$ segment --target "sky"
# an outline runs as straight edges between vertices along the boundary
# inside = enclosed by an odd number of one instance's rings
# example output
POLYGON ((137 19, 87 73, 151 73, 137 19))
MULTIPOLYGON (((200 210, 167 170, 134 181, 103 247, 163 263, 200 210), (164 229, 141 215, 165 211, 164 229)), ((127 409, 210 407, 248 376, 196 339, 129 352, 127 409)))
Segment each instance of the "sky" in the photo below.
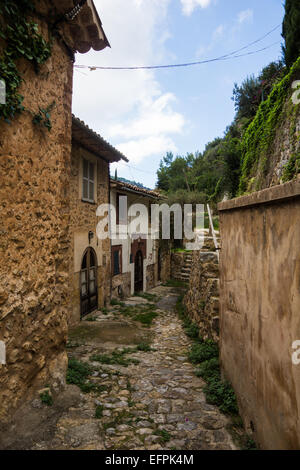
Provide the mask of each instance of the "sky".
MULTIPOLYGON (((204 150, 206 144, 216 137, 222 137, 227 126, 232 122, 235 112, 231 94, 235 83, 240 84, 248 75, 257 74, 268 63, 281 58, 281 26, 263 40, 239 53, 245 53, 272 46, 264 51, 242 57, 188 67, 153 70, 122 71, 75 69, 74 78, 73 113, 129 158, 129 164, 121 162, 111 165, 111 174, 117 169, 118 175, 128 179, 138 181, 151 188, 155 188, 157 168, 164 155, 171 150, 175 156, 204 150)), ((133 66, 160 65, 200 61, 217 57, 233 52, 262 37, 282 22, 284 11, 283 0, 94 0, 105 32, 111 47, 98 52, 91 50, 88 54, 76 54, 76 65, 103 66, 133 66)))

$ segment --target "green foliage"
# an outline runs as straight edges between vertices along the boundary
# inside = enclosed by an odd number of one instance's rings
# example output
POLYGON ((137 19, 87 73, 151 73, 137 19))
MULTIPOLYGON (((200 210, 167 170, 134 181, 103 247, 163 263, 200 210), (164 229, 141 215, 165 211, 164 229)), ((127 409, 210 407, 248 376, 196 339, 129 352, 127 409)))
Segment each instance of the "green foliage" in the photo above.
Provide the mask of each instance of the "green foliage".
POLYGON ((185 288, 187 287, 187 283, 185 283, 185 282, 173 279, 170 279, 165 282, 164 286, 168 287, 181 288, 185 288))
POLYGON ((95 418, 100 419, 103 417, 104 406, 102 405, 97 405, 95 412, 95 418))
POLYGON ((192 323, 185 331, 187 335, 188 336, 193 339, 195 339, 199 337, 199 328, 196 324, 192 323))
POLYGON ((204 392, 208 403, 218 406, 223 413, 228 414, 238 414, 238 408, 235 394, 229 382, 221 380, 220 376, 215 376, 208 380, 207 384, 204 388, 204 392))
POLYGON ((256 114, 254 119, 249 126, 242 139, 242 169, 239 190, 239 194, 243 194, 246 190, 253 189, 249 185, 251 178, 259 172, 263 174, 266 169, 267 164, 268 152, 273 141, 276 130, 283 108, 283 106, 291 90, 291 83, 295 73, 300 70, 300 57, 289 72, 280 82, 275 85, 267 100, 261 104, 256 114))
POLYGON ((138 344, 136 348, 138 352, 139 351, 148 352, 152 351, 152 349, 149 343, 141 342, 143 343, 138 344))
POLYGON ((53 101, 47 108, 43 108, 39 107, 39 109, 38 113, 34 114, 33 117, 32 121, 34 124, 46 127, 49 131, 51 130, 52 126, 50 118, 51 118, 50 114, 55 105, 55 101, 53 101))
POLYGON ((48 406, 52 406, 53 404, 53 399, 48 390, 46 390, 46 391, 40 394, 40 398, 42 403, 47 405, 48 406))
POLYGON ((127 354, 136 352, 136 348, 124 348, 122 349, 117 349, 111 352, 111 354, 95 354, 90 357, 91 362, 92 361, 99 362, 103 364, 116 365, 121 365, 125 367, 127 367, 131 364, 136 364, 140 361, 135 360, 137 359, 129 358, 125 357, 127 354))
MULTIPOLYGON (((282 61, 272 62, 262 69, 258 76, 251 76, 246 78, 241 85, 235 84, 232 98, 235 104, 236 114, 234 121, 227 128, 223 138, 219 137, 208 143, 202 153, 189 154, 185 157, 179 155, 175 157, 169 153, 162 160, 157 174, 158 178, 157 187, 165 192, 169 204, 178 203, 209 203, 213 205, 220 201, 224 196, 233 197, 242 193, 247 185, 248 178, 245 174, 256 158, 257 144, 260 140, 260 135, 255 135, 255 141, 245 158, 245 144, 254 142, 252 134, 247 141, 248 129, 259 111, 268 102, 268 98, 276 87, 286 71, 282 61)), ((255 124, 253 135, 258 130, 255 124)), ((265 162, 262 157, 262 171, 265 162)), ((271 141, 272 137, 266 136, 267 140, 271 141)), ((276 120, 269 124, 276 125, 276 120)))
POLYGON ((157 296, 154 294, 153 294, 146 292, 139 292, 134 294, 135 296, 143 298, 151 302, 153 302, 157 300, 157 296))
POLYGON ((300 21, 300 5, 299 1, 291 0, 285 0, 285 15, 283 23, 282 35, 285 41, 285 45, 283 47, 283 53, 286 65, 289 67, 293 64, 300 55, 300 31, 299 27, 300 21))
POLYGON ((101 392, 107 389, 105 387, 88 381, 88 378, 94 370, 87 363, 79 361, 74 358, 70 358, 69 360, 67 373, 66 380, 68 384, 73 384, 78 385, 82 392, 86 393, 95 392, 101 392))
POLYGON ((232 99, 235 103, 236 115, 236 119, 239 120, 242 118, 248 118, 252 119, 255 115, 261 102, 265 100, 270 93, 275 83, 282 75, 284 68, 284 64, 280 61, 276 62, 271 62, 268 66, 264 67, 257 77, 253 76, 247 77, 239 87, 236 83, 234 86, 232 99))
MULTIPOLYGON (((0 105, 0 120, 3 119, 8 123, 17 115, 24 111, 23 101, 24 97, 18 91, 23 80, 17 64, 20 59, 24 59, 31 62, 37 74, 38 73, 40 65, 47 61, 51 54, 51 44, 44 40, 38 29, 38 25, 28 18, 34 13, 34 3, 29 0, 3 0, 0 5, 0 38, 5 45, 0 57, 0 78, 5 81, 6 87, 6 104, 0 105)), ((50 130, 51 126, 50 119, 50 115, 47 109, 41 108, 38 113, 44 126, 50 130)))
POLYGON ((188 357, 191 363, 196 364, 206 361, 210 359, 218 357, 219 354, 218 347, 212 340, 207 340, 198 343, 194 343, 191 348, 189 352, 188 357))
POLYGON ((199 367, 196 369, 195 374, 199 377, 203 378, 206 381, 220 376, 219 358, 215 357, 214 357, 201 363, 199 367))
MULTIPOLYGON (((191 347, 188 356, 191 363, 199 365, 195 371, 196 375, 203 378, 207 383, 204 389, 204 391, 208 403, 219 406, 221 411, 226 414, 238 415, 238 410, 236 398, 230 383, 222 381, 220 372, 219 359, 219 350, 218 345, 211 340, 204 340, 198 337, 197 337, 191 347)), ((178 300, 176 307, 178 313, 183 322, 184 328, 189 328, 192 322, 187 318, 183 302, 183 295, 178 300)))
POLYGON ((150 326, 155 318, 158 316, 157 312, 153 311, 149 311, 147 312, 139 313, 133 317, 134 320, 139 322, 146 326, 150 326))
POLYGON ((244 80, 241 86, 235 83, 233 91, 233 96, 232 98, 235 104, 235 108, 237 113, 238 118, 248 117, 252 118, 255 114, 261 100, 261 85, 259 79, 252 75, 244 80))
POLYGON ((285 182, 289 181, 294 178, 294 176, 298 174, 300 171, 300 151, 297 151, 299 152, 293 154, 288 162, 285 167, 284 170, 282 178, 283 182, 285 182))
POLYGON ((160 443, 165 443, 169 442, 171 438, 171 434, 167 431, 164 429, 160 429, 162 430, 156 430, 153 434, 160 437, 160 443))
POLYGON ((70 358, 68 364, 67 376, 66 379, 68 384, 72 384, 79 385, 79 386, 85 383, 87 378, 92 372, 92 368, 86 363, 79 361, 78 360, 74 358, 70 358))
POLYGON ((111 299, 110 304, 113 306, 117 306, 117 305, 121 306, 125 306, 125 303, 116 299, 112 298, 114 299, 111 299))
POLYGON ((132 306, 121 306, 119 310, 122 315, 129 316, 134 320, 146 326, 151 326, 152 322, 158 315, 155 309, 156 308, 155 304, 147 303, 148 304, 143 304, 132 306))

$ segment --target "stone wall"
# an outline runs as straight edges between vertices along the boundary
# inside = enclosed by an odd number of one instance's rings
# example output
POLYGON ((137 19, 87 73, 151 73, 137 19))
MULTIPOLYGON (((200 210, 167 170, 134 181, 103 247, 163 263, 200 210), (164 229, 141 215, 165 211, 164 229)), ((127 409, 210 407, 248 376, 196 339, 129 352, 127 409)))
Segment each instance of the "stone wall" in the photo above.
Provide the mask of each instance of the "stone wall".
POLYGON ((171 279, 177 280, 185 282, 189 282, 191 265, 192 259, 192 252, 186 252, 171 252, 171 279))
POLYGON ((159 249, 158 254, 160 258, 159 265, 160 263, 160 268, 158 265, 158 270, 160 269, 160 274, 158 271, 158 281, 164 283, 171 278, 171 255, 169 249, 159 249))
POLYGON ((156 286, 154 285, 157 285, 156 279, 156 275, 155 271, 157 271, 157 263, 149 265, 146 268, 146 288, 147 290, 152 288, 156 286))
POLYGON ((127 272, 125 273, 113 276, 112 279, 111 296, 116 299, 119 298, 127 297, 131 295, 131 272, 127 272))
POLYGON ((293 342, 300 339, 300 198, 300 179, 291 182, 219 204, 220 223, 222 246, 220 260, 220 295, 221 301, 220 334, 221 363, 224 376, 231 382, 237 395, 241 414, 249 431, 253 433, 256 440, 264 449, 300 449, 300 366, 292 363, 293 342))
POLYGON ((212 251, 194 251, 193 254, 190 278, 188 290, 185 296, 184 301, 186 312, 193 322, 197 324, 199 328, 199 335, 205 339, 212 339, 217 342, 219 339, 219 272, 217 253, 212 251))
MULTIPOLYGON (((24 106, 37 112, 40 106, 44 108, 55 100, 56 105, 51 114, 52 128, 50 132, 33 124, 31 115, 27 112, 14 119, 10 126, 1 120, 0 127, 0 164, 1 170, 0 193, 1 217, 0 240, 1 257, 0 276, 0 339, 6 343, 7 364, 0 367, 0 422, 5 423, 21 401, 25 400, 36 386, 51 382, 56 386, 64 382, 66 363, 65 345, 67 334, 68 294, 68 276, 70 251, 68 230, 69 212, 69 188, 71 137, 71 110, 73 65, 64 45, 54 38, 52 56, 41 68, 38 76, 34 71, 32 65, 27 62, 20 62, 19 67, 24 77, 20 92, 24 97, 24 106)), ((48 26, 42 23, 42 32, 48 38, 48 26)))
POLYGON ((109 164, 104 160, 96 156, 87 150, 81 147, 81 145, 73 140, 72 145, 70 192, 70 235, 72 256, 70 260, 69 270, 70 274, 70 289, 71 299, 69 321, 70 325, 76 324, 80 319, 80 282, 79 275, 83 256, 85 251, 89 246, 93 248, 97 256, 98 298, 98 304, 99 308, 103 307, 110 298, 110 270, 111 260, 110 239, 98 240, 96 233, 96 227, 99 220, 96 216, 96 210, 99 205, 109 202, 109 164), (82 158, 93 161, 96 167, 95 203, 86 202, 82 201, 82 158), (89 239, 89 232, 93 232, 93 238, 89 239))

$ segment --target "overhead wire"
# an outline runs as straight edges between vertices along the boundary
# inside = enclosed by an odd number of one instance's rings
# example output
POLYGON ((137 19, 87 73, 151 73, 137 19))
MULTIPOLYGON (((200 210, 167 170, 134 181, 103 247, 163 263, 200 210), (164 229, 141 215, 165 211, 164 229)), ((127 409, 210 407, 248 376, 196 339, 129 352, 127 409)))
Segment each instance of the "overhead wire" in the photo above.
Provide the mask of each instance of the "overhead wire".
POLYGON ((140 70, 163 69, 172 68, 187 67, 209 63, 214 62, 236 58, 255 54, 263 51, 274 46, 277 42, 265 47, 255 51, 251 51, 244 54, 234 55, 260 42, 271 34, 278 29, 282 25, 278 25, 261 37, 236 50, 231 52, 215 58, 198 61, 179 63, 175 64, 155 65, 129 66, 101 66, 87 65, 81 64, 75 65, 75 68, 80 69, 89 69, 90 71, 99 70, 140 70))

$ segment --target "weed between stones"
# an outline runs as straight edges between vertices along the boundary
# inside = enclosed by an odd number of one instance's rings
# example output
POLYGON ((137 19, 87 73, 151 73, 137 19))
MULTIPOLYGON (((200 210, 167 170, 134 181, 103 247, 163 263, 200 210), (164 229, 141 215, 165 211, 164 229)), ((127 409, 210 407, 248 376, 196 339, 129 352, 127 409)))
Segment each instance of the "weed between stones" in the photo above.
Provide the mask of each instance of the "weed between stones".
POLYGON ((40 394, 40 398, 42 403, 47 405, 48 406, 52 406, 53 404, 53 399, 49 392, 47 391, 44 392, 40 394))
POLYGON ((152 322, 158 315, 155 304, 152 303, 148 304, 144 304, 132 306, 120 306, 119 312, 125 316, 129 316, 135 321, 139 322, 145 326, 151 326, 152 322))
POLYGON ((156 430, 153 434, 160 437, 160 442, 161 444, 166 443, 170 441, 171 437, 170 433, 169 433, 164 429, 160 430, 156 430))
POLYGON ((66 380, 68 384, 74 384, 78 386, 83 393, 87 393, 94 392, 100 393, 108 389, 106 386, 100 385, 89 381, 88 378, 94 370, 89 365, 74 358, 70 358, 69 360, 67 373, 66 380))

